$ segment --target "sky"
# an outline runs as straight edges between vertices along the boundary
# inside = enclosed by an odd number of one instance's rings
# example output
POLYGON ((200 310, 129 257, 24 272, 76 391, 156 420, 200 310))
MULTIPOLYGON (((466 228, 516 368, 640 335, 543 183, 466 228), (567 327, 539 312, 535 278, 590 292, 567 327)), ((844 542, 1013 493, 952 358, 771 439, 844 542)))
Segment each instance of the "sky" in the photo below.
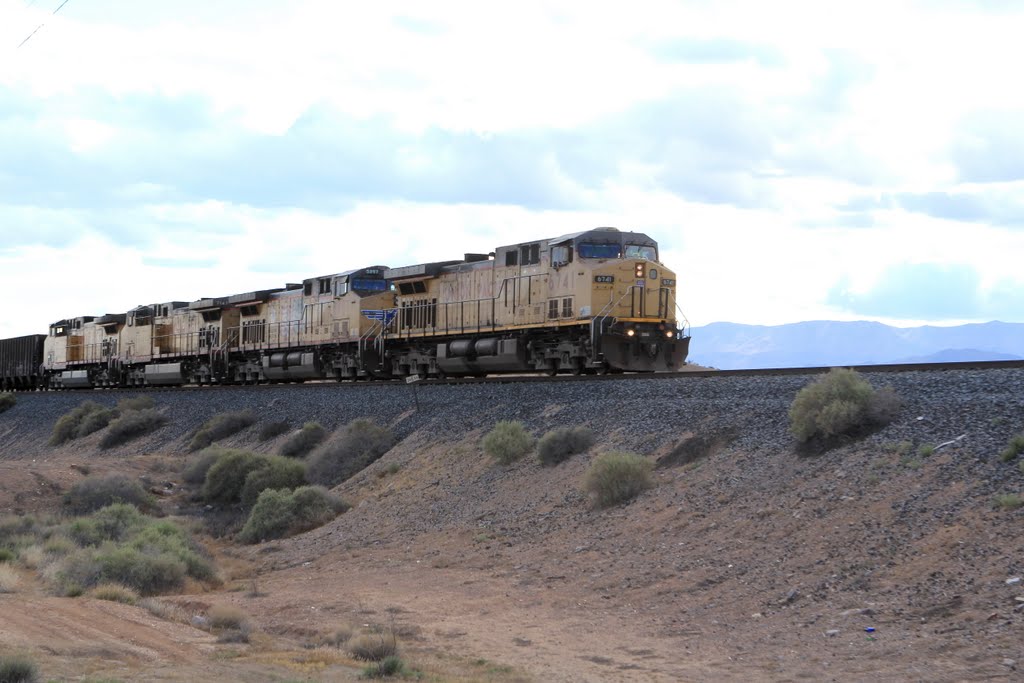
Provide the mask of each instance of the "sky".
POLYGON ((719 321, 775 325, 805 320, 876 320, 902 326, 996 320, 1024 323, 1024 89, 1018 86, 1024 57, 1024 4, 996 0, 856 3, 679 1, 486 3, 191 0, 157 3, 70 0, 54 14, 62 0, 0 0, 0 338, 40 332, 59 318, 125 311, 140 304, 228 295, 370 265, 396 266, 461 258, 461 254, 608 225, 645 233, 660 242, 662 262, 677 272, 679 307, 693 326, 719 321))

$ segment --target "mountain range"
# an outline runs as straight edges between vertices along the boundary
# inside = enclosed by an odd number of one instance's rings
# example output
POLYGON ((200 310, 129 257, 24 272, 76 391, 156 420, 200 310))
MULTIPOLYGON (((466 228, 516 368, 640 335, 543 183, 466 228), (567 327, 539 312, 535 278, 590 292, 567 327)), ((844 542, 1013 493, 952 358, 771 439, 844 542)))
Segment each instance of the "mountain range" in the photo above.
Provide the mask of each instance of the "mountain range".
POLYGON ((922 362, 949 362, 1024 359, 1024 323, 989 322, 948 327, 929 326, 898 328, 875 322, 810 321, 774 326, 766 326, 721 322, 692 328, 689 362, 719 369, 802 367, 922 362))

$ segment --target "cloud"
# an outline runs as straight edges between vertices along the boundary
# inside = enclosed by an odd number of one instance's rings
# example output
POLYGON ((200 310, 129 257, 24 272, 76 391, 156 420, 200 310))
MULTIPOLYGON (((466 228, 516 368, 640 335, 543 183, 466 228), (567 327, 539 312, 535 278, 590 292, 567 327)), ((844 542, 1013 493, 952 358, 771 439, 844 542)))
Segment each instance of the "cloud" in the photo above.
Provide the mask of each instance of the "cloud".
POLYGON ((1020 318, 1020 311, 1024 309, 1024 286, 1005 279, 989 287, 984 286, 982 275, 975 267, 965 264, 916 263, 903 264, 886 269, 874 286, 865 291, 854 291, 848 278, 843 278, 828 291, 827 304, 857 315, 901 319, 926 320, 986 320, 993 319, 1014 320, 1020 318))
POLYGON ((951 154, 961 180, 965 182, 985 183, 1024 180, 1024 129, 1020 125, 1024 112, 1020 110, 989 110, 976 112, 962 119, 954 133, 951 154))
POLYGON ((855 196, 836 207, 840 212, 839 224, 854 225, 862 221, 868 224, 875 222, 872 215, 875 211, 899 209, 940 219, 972 224, 980 224, 1016 228, 1024 226, 1024 188, 1012 185, 1006 186, 987 185, 964 190, 923 192, 924 193, 902 192, 855 196))
POLYGON ((662 41, 652 48, 653 54, 662 61, 692 64, 718 64, 751 61, 767 67, 777 67, 784 66, 786 61, 783 52, 772 46, 725 38, 706 39, 690 37, 662 41))

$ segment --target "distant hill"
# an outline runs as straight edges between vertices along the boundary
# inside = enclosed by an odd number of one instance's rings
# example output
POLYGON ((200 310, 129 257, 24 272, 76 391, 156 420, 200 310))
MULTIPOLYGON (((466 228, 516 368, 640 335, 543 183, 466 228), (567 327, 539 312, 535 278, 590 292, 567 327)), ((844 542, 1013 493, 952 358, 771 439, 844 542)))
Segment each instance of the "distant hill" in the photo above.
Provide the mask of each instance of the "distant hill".
POLYGON ((824 366, 916 362, 953 362, 1024 359, 1024 323, 993 322, 947 327, 924 326, 913 328, 898 328, 875 322, 810 321, 776 326, 761 326, 721 322, 693 328, 689 360, 698 364, 723 369, 824 366))

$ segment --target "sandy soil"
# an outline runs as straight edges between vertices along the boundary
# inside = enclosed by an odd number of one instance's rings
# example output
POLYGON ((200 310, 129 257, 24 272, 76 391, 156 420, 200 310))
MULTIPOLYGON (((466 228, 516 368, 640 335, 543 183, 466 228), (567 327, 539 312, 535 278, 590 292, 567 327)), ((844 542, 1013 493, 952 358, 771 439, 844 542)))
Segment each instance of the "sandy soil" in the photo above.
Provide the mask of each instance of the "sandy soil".
MULTIPOLYGON (((1022 511, 997 510, 991 505, 991 491, 976 482, 975 454, 949 448, 914 469, 869 444, 811 459, 788 452, 739 453, 715 440, 691 463, 657 469, 657 486, 631 505, 604 511, 590 510, 577 485, 590 456, 547 469, 530 462, 499 468, 481 455, 476 434, 452 444, 441 435, 418 433, 338 490, 356 505, 332 524, 292 539, 245 547, 208 539, 225 580, 217 590, 164 598, 193 615, 217 603, 235 604, 251 615, 260 632, 250 644, 218 643, 206 630, 155 617, 144 609, 83 598, 54 598, 24 569, 20 589, 0 597, 0 651, 31 651, 49 679, 113 678, 124 680, 356 680, 362 666, 337 649, 312 646, 338 627, 384 626, 399 632, 406 658, 430 680, 533 681, 705 681, 1020 680, 1023 587, 1011 579, 1020 575, 1024 544, 1019 533, 1022 511)), ((43 459, 0 462, 0 511, 24 514, 59 510, 59 495, 88 472, 128 471, 155 483, 179 482, 180 455, 121 458, 62 449, 43 459)), ((177 485, 161 503, 170 514, 195 508, 177 485)), ((675 444, 667 443, 651 457, 666 456, 675 444)))

